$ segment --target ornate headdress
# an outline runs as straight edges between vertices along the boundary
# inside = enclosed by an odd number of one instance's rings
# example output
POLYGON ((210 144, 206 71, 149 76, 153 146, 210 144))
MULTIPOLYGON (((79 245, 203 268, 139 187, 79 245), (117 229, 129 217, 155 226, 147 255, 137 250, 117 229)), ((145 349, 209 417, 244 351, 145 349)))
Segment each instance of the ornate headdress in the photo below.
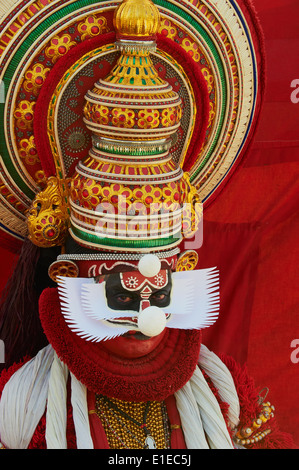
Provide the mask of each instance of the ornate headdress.
MULTIPOLYGON (((261 66, 258 44, 259 38, 248 2, 182 0, 178 1, 124 0, 109 1, 79 0, 75 1, 45 0, 18 2, 9 0, 2 15, 0 46, 1 137, 0 142, 0 224, 2 244, 14 251, 28 238, 40 248, 59 247, 61 252, 49 269, 50 276, 77 277, 73 285, 85 278, 118 271, 139 271, 137 282, 142 286, 143 276, 152 277, 161 269, 176 271, 194 270, 198 263, 198 250, 201 244, 202 205, 213 200, 246 150, 259 113, 262 89, 258 79, 261 66)), ((198 330, 189 334, 183 329, 165 335, 166 350, 155 352, 150 365, 140 364, 144 374, 141 378, 137 366, 130 370, 134 380, 123 375, 118 388, 126 399, 160 398, 185 382, 197 359, 199 344, 198 330), (174 349, 170 362, 168 348, 174 349)), ((101 343, 86 342, 72 333, 64 321, 56 292, 44 292, 40 299, 40 318, 48 339, 81 381, 96 392, 106 383, 105 394, 114 393, 114 380, 110 381, 115 365, 97 364, 105 359, 101 343)), ((92 300, 93 290, 87 281, 82 287, 92 300)), ((75 312, 78 302, 70 297, 75 312)))
MULTIPOLYGON (((150 55, 156 51, 156 37, 160 24, 159 9, 150 1, 127 0, 116 9, 113 20, 116 32, 115 48, 120 52, 115 64, 107 76, 96 81, 94 87, 86 92, 83 121, 91 135, 92 145, 86 157, 78 162, 72 176, 68 178, 50 177, 46 188, 34 200, 28 218, 29 237, 33 243, 43 247, 64 244, 69 230, 73 239, 79 244, 89 249, 106 251, 97 258, 102 260, 105 267, 110 260, 136 261, 136 253, 157 252, 161 259, 168 260, 168 267, 175 269, 175 256, 179 250, 175 250, 184 237, 191 237, 198 229, 203 213, 196 188, 191 184, 189 175, 175 158, 171 150, 175 143, 175 136, 181 125, 183 101, 167 80, 160 77, 150 55)), ((73 260, 69 261, 62 257, 50 267, 50 275, 55 279, 58 273, 73 276, 79 273, 73 260)), ((195 258, 196 254, 192 252, 188 259, 195 258)), ((97 274, 103 273, 100 267, 97 274)))
MULTIPOLYGON (((223 6, 188 0, 177 3, 157 1, 157 7, 149 0, 129 0, 114 3, 75 2, 65 7, 57 2, 47 0, 32 4, 28 2, 15 14, 8 15, 2 24, 1 48, 2 123, 1 164, 1 237, 10 247, 28 236, 39 247, 64 246, 68 233, 82 246, 100 252, 125 254, 127 258, 147 251, 168 254, 171 259, 190 237, 194 236, 202 219, 202 203, 211 200, 217 188, 223 183, 244 150, 253 124, 258 113, 261 90, 257 81, 258 58, 252 44, 258 38, 249 35, 250 17, 246 8, 242 11, 234 4, 225 1, 223 6)), ((195 268, 197 260, 196 250, 189 251, 178 269, 195 268)))

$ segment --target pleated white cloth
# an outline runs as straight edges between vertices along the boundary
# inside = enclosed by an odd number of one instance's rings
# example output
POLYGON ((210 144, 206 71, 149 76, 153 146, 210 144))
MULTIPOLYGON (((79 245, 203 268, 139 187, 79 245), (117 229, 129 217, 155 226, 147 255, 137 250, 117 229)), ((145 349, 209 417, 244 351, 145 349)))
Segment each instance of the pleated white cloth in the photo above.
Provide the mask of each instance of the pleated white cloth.
MULTIPOLYGON (((4 387, 0 403, 0 444, 10 449, 26 449, 44 412, 46 411, 46 441, 48 449, 67 449, 66 431, 67 411, 67 381, 70 373, 71 381, 71 401, 78 449, 93 449, 93 444, 90 431, 87 401, 87 390, 58 358, 53 348, 49 344, 14 374, 4 387)), ((218 390, 221 398, 230 405, 229 409, 230 427, 234 428, 238 424, 239 416, 239 401, 232 377, 228 369, 217 356, 202 345, 199 360, 199 364, 190 380, 175 395, 176 403, 180 416, 187 448, 192 449, 230 449, 234 447, 219 405, 213 393, 208 385, 200 368, 206 372, 218 390)))

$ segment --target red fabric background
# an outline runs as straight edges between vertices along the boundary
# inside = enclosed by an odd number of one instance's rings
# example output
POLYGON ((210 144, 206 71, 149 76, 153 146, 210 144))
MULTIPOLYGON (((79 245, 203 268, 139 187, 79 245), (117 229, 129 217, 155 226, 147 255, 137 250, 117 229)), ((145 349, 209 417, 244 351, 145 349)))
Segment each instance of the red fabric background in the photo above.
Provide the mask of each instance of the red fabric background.
POLYGON ((218 266, 220 270, 221 313, 218 323, 204 332, 203 341, 217 352, 231 353, 238 361, 247 363, 250 372, 261 389, 266 385, 270 390, 268 398, 276 407, 278 419, 283 430, 292 432, 297 444, 299 440, 299 364, 291 361, 291 342, 299 337, 299 275, 298 271, 299 251, 298 245, 299 223, 299 104, 292 103, 291 94, 294 90, 291 86, 292 81, 299 78, 298 62, 299 50, 299 0, 255 0, 255 4, 265 36, 267 70, 266 75, 266 94, 259 125, 251 150, 218 197, 205 211, 204 242, 201 252, 201 267, 218 266))
MULTIPOLYGON (((267 398, 275 405, 282 430, 291 432, 299 444, 299 364, 291 361, 291 341, 299 338, 298 247, 299 219, 298 215, 299 173, 299 104, 291 102, 291 82, 299 77, 298 65, 299 45, 299 0, 254 0, 264 33, 267 65, 266 94, 258 129, 251 149, 216 200, 205 209, 204 242, 200 255, 200 267, 217 266, 220 270, 221 294, 221 312, 219 320, 214 326, 204 331, 204 342, 216 352, 229 354, 242 363, 246 362, 251 373, 255 377, 256 385, 261 388, 267 386, 271 390, 267 398)), ((4 285, 11 268, 13 256, 0 248, 1 271, 0 288, 4 285)))

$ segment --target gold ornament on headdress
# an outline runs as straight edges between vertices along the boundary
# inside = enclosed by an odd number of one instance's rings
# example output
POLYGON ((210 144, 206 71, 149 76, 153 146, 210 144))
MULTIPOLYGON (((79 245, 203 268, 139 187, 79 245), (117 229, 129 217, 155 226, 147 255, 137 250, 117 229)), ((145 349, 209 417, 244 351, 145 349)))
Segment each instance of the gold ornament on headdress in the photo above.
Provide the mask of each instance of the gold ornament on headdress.
POLYGON ((55 282, 57 282, 57 277, 59 276, 76 278, 77 277, 79 273, 79 269, 76 263, 70 260, 55 260, 50 266, 48 270, 49 277, 55 282))
POLYGON ((159 11, 152 1, 148 0, 125 0, 117 7, 114 17, 114 24, 116 31, 121 32, 122 36, 133 37, 149 37, 154 35, 157 33, 160 23, 160 15, 159 11))
POLYGON ((66 237, 68 233, 69 223, 68 194, 67 182, 55 177, 50 177, 47 182, 47 186, 44 190, 37 194, 29 211, 27 219, 29 235, 29 239, 35 244, 41 247, 49 247, 63 245, 66 237))
POLYGON ((184 252, 178 257, 176 268, 177 272, 194 270, 197 265, 199 258, 199 257, 196 251, 192 250, 188 250, 184 252))

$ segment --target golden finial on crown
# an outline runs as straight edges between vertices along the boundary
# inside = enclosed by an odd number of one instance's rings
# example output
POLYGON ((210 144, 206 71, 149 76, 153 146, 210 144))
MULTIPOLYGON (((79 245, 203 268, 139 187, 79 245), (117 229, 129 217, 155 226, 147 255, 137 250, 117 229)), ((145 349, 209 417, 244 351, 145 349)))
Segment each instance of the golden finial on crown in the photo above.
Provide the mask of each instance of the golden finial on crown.
POLYGON ((119 40, 121 37, 126 38, 147 37, 149 38, 154 37, 158 30, 160 22, 160 14, 158 9, 151 0, 125 0, 117 7, 114 17, 114 26, 118 35, 119 40))

